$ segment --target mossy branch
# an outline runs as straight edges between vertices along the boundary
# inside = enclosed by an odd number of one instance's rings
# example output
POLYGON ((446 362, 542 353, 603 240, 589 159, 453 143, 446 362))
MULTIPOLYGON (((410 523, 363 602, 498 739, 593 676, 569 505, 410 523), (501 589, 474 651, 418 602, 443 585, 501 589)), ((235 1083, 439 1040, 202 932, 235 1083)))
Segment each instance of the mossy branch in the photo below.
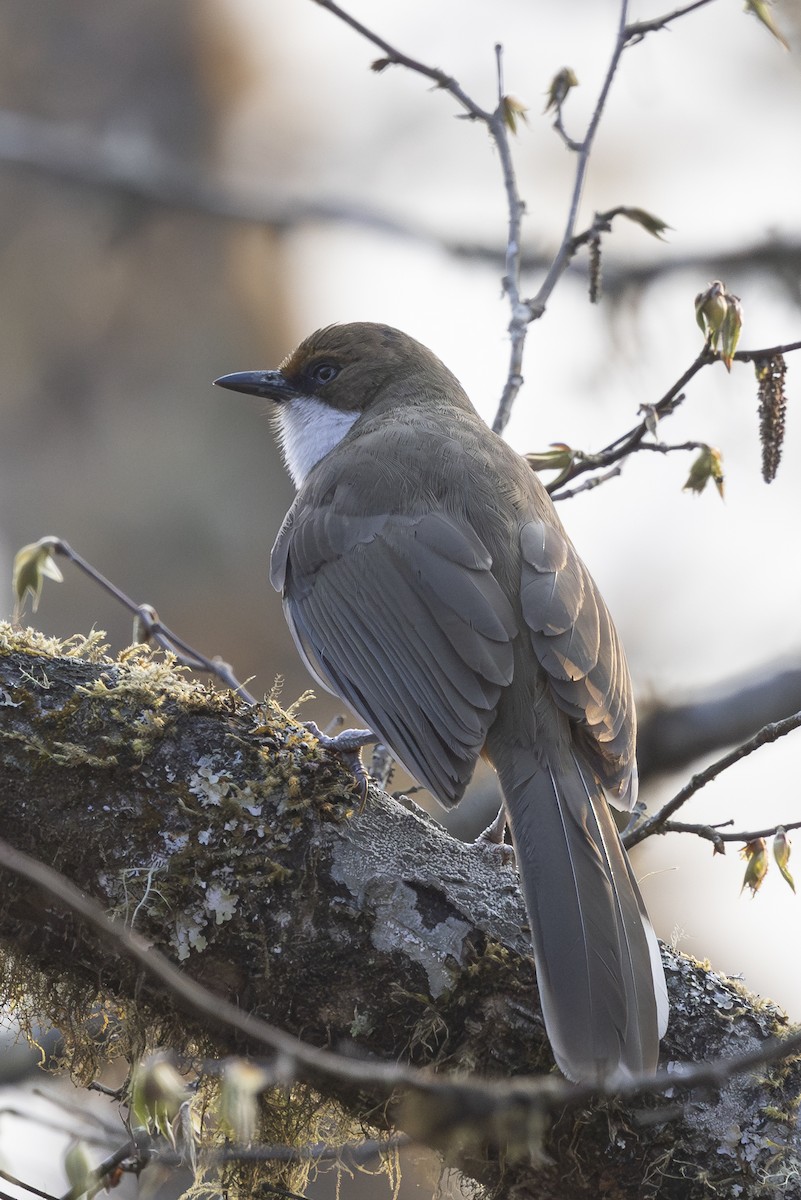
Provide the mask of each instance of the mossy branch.
MULTIPOLYGON (((555 1114, 545 1092, 518 1082, 489 1106, 480 1077, 504 1080, 549 1069, 516 876, 483 853, 455 841, 422 813, 373 792, 363 812, 354 812, 350 776, 272 701, 255 708, 194 683, 142 647, 108 660, 93 639, 65 646, 0 624, 0 736, 3 798, 0 838, 58 870, 211 991, 310 1044, 378 1063, 404 1062, 458 1073, 453 1086, 400 1093, 317 1077, 311 1082, 350 1118, 379 1129, 397 1124, 433 1146, 496 1195, 564 1196, 567 1177, 574 1197, 594 1195, 613 1178, 620 1195, 648 1195, 648 1184, 663 1197, 703 1195, 702 1174, 714 1186, 735 1178, 746 1198, 776 1179, 791 1197, 800 1162, 796 1111, 801 1065, 794 1059, 747 1078, 721 1079, 711 1094, 675 1089, 669 1101, 646 1090, 635 1102, 607 1102, 580 1095, 555 1114), (456 1081, 473 1072, 474 1111, 456 1081)), ((90 932, 77 916, 5 871, 0 878, 0 939, 5 951, 3 988, 28 1017, 55 1020, 65 1032, 75 1072, 88 1078, 103 1053, 137 1053, 153 1040, 205 1056, 265 1050, 182 1009, 176 998, 90 932)), ((693 1062, 757 1049, 786 1025, 780 1013, 694 961, 665 951, 674 1017, 663 1050, 670 1061, 693 1062)))

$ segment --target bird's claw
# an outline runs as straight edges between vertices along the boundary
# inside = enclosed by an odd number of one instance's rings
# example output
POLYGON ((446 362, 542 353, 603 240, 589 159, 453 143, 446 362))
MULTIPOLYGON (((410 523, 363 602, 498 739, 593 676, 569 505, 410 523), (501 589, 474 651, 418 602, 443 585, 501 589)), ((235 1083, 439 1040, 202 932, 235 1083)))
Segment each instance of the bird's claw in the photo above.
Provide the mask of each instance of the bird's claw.
POLYGON ((339 756, 354 778, 354 787, 359 803, 359 812, 363 811, 366 802, 370 777, 360 758, 360 752, 363 747, 377 740, 376 736, 372 731, 363 729, 348 729, 332 737, 324 733, 313 721, 304 722, 304 727, 312 734, 324 749, 339 756))
POLYGON ((514 847, 504 841, 507 822, 505 809, 502 804, 498 813, 493 820, 478 836, 473 844, 491 853, 502 866, 513 866, 517 862, 514 847))

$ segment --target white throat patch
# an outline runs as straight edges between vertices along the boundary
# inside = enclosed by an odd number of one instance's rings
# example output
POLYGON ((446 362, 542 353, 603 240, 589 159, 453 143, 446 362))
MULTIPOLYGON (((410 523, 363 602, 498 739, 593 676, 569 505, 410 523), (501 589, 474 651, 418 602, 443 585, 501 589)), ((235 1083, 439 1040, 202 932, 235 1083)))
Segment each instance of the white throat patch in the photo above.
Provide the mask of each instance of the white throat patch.
POLYGON ((342 411, 331 407, 315 398, 302 395, 281 403, 276 415, 277 437, 285 463, 295 485, 299 489, 314 466, 342 440, 360 415, 359 411, 342 411))

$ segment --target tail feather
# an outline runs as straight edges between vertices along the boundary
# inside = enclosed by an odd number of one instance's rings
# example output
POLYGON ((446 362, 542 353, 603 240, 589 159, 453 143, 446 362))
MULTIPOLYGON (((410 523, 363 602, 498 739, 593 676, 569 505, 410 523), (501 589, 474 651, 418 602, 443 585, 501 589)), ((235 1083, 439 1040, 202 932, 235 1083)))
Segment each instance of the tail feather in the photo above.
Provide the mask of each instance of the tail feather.
POLYGON ((660 951, 601 787, 590 771, 571 754, 558 768, 539 760, 532 749, 516 747, 499 769, 531 926, 540 995, 546 1028, 558 1064, 565 1075, 575 1080, 622 1079, 657 1068, 659 1039, 666 1025, 667 1001, 660 951))
POLYGON ((626 869, 639 906, 640 916, 648 945, 657 1014, 657 1028, 659 1040, 663 1037, 667 1029, 669 1020, 669 1001, 662 957, 659 943, 644 904, 628 855, 624 852, 626 869))

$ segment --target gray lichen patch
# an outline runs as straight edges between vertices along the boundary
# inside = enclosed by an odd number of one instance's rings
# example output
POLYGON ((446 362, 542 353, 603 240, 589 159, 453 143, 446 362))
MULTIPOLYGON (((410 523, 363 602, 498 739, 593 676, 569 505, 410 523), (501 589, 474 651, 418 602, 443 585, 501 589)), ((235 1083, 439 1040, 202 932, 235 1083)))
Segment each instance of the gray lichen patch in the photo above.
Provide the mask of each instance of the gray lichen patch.
POLYGON ((432 999, 441 996, 452 987, 455 974, 465 966, 474 948, 467 935, 479 928, 492 928, 496 937, 500 921, 511 942, 527 952, 529 947, 523 930, 524 918, 516 872, 479 848, 454 841, 436 822, 420 811, 411 812, 387 797, 379 797, 372 792, 367 803, 381 807, 384 820, 362 824, 357 816, 348 824, 347 836, 334 841, 331 851, 331 875, 352 896, 355 908, 372 916, 371 940, 377 951, 402 953, 425 970, 432 999), (437 854, 423 857, 414 848, 422 833, 428 843, 437 842, 437 854))
POLYGON ((437 998, 452 987, 454 975, 453 966, 462 965, 465 940, 470 928, 468 923, 453 916, 440 921, 433 928, 427 926, 419 909, 415 890, 401 880, 376 880, 367 886, 367 900, 376 912, 371 941, 378 951, 389 953, 400 948, 413 961, 422 966, 426 973, 432 998, 437 998))

